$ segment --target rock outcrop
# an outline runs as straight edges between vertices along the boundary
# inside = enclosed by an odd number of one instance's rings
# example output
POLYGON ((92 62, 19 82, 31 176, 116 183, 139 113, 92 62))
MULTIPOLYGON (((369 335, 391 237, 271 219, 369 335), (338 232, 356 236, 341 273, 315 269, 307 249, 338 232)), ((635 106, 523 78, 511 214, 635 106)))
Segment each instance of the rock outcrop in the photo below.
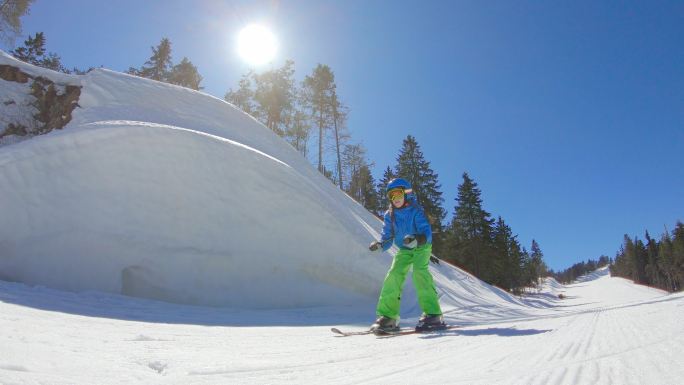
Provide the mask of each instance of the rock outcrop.
MULTIPOLYGON (((55 129, 61 129, 68 124, 72 117, 72 113, 77 106, 81 91, 81 86, 58 84, 42 76, 35 77, 22 71, 16 67, 8 65, 0 65, 0 78, 5 81, 26 84, 30 98, 27 105, 23 103, 26 108, 21 109, 21 114, 30 116, 23 116, 15 122, 5 122, 5 127, 0 127, 0 139, 6 136, 14 135, 22 137, 27 135, 32 136, 45 134, 55 129)), ((21 102, 10 99, 1 101, 6 106, 22 104, 21 102)))

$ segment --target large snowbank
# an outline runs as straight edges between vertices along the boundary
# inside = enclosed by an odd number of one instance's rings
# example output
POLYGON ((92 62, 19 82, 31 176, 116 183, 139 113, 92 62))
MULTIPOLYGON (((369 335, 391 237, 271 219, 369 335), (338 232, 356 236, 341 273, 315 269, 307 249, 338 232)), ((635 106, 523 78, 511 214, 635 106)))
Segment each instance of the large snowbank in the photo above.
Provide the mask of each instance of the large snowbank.
MULTIPOLYGON (((367 244, 377 237, 382 223, 318 173, 300 154, 270 130, 227 103, 204 93, 98 68, 83 76, 68 77, 68 81, 82 86, 81 99, 70 124, 65 129, 0 148, 0 278, 76 291, 97 290, 185 303, 262 308, 363 304, 364 309, 372 308, 392 255, 368 252, 367 244)), ((485 315, 497 310, 485 304, 498 303, 525 311, 520 301, 455 268, 443 264, 432 267, 445 310, 481 307, 485 315)), ((2 53, 0 63, 22 67, 25 72, 63 79, 64 75, 26 65, 2 53)), ((403 299, 405 314, 419 313, 410 279, 403 299)))

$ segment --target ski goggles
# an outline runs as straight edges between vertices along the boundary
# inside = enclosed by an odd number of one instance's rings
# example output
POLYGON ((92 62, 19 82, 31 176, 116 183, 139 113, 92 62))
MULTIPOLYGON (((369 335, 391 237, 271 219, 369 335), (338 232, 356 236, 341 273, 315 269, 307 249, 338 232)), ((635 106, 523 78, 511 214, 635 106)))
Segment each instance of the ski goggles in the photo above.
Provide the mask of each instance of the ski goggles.
POLYGON ((395 199, 403 198, 405 193, 404 189, 398 188, 390 190, 387 194, 387 195, 391 202, 392 201, 397 200, 395 199))

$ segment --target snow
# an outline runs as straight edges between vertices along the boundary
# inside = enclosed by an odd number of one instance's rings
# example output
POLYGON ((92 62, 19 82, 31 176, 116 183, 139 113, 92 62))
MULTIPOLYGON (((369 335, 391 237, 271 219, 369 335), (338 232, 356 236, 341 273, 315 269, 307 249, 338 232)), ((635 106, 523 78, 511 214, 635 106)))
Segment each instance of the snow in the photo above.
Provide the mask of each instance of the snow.
MULTIPOLYGON (((362 330, 373 320, 378 291, 392 258, 390 253, 370 253, 366 246, 377 237, 382 223, 325 179, 289 145, 258 122, 223 101, 202 93, 98 68, 83 76, 67 76, 20 63, 0 52, 0 63, 20 66, 25 72, 84 87, 72 121, 63 130, 0 146, 0 384, 146 383, 331 384, 382 383, 522 384, 629 383, 676 384, 684 373, 680 350, 683 338, 684 296, 638 286, 600 270, 567 287, 548 279, 538 294, 517 298, 445 263, 430 266, 447 321, 462 328, 437 335, 413 335, 379 340, 373 336, 334 337, 329 329, 362 330)), ((420 313, 410 278, 402 298, 402 325, 411 326, 420 313)), ((26 98, 22 88, 7 87, 1 83, 3 98, 26 98)))
POLYGON ((561 287, 568 299, 552 301, 545 299, 549 307, 529 309, 526 317, 500 309, 500 318, 483 320, 477 307, 447 314, 448 322, 460 324, 463 328, 437 335, 417 335, 380 339, 373 336, 336 337, 328 330, 332 324, 345 330, 358 330, 367 327, 368 319, 338 307, 270 310, 246 310, 178 305, 98 292, 73 293, 15 283, 0 283, 0 384, 168 383, 199 384, 231 383, 240 384, 355 384, 359 383, 468 384, 676 384, 684 373, 684 360, 679 352, 684 340, 684 294, 668 295, 661 291, 639 286, 620 278, 611 278, 605 270, 588 280, 561 287))
POLYGON ((0 155, 0 212, 1 274, 5 279, 75 291, 94 290, 196 304, 261 308, 349 304, 373 301, 390 256, 372 257, 366 246, 374 238, 364 226, 378 228, 379 221, 322 177, 290 146, 259 123, 221 100, 195 91, 100 69, 81 77, 82 95, 72 121, 65 129, 2 148, 0 155))

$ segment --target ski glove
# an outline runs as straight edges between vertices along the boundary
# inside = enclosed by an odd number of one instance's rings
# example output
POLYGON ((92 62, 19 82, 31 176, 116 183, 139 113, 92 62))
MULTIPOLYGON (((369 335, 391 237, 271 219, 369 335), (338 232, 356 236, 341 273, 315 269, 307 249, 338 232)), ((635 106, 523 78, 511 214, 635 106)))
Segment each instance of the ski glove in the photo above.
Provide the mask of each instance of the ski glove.
POLYGON ((406 248, 413 249, 418 245, 418 242, 415 235, 410 234, 405 236, 403 240, 403 244, 406 248))
POLYGON ((373 241, 369 246, 369 250, 371 251, 375 251, 381 248, 382 244, 382 243, 378 241, 373 241))

